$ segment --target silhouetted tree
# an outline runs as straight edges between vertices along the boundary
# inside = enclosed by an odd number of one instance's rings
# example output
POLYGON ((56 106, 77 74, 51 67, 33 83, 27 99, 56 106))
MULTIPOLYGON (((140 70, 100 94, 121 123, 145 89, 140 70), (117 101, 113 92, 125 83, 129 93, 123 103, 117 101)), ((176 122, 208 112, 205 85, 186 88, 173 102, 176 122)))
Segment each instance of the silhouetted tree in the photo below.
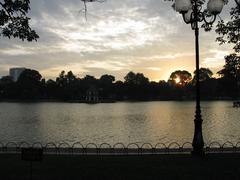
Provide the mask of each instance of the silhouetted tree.
POLYGON ((149 79, 145 77, 142 73, 137 73, 135 74, 134 72, 130 72, 124 77, 127 90, 127 94, 130 98, 137 99, 147 99, 149 95, 148 91, 149 79))
POLYGON ((223 96, 225 95, 220 92, 222 90, 218 89, 219 85, 219 79, 211 78, 205 80, 200 82, 200 88, 201 98, 204 99, 208 99, 219 98, 219 96, 223 96))
POLYGON ((114 85, 114 92, 116 96, 117 101, 118 100, 122 100, 127 99, 127 92, 126 92, 127 90, 125 85, 124 82, 120 81, 116 81, 113 85, 114 85))
POLYGON ((78 80, 74 74, 73 75, 72 71, 69 71, 66 75, 65 77, 67 82, 65 89, 65 98, 70 99, 79 99, 81 94, 80 92, 80 88, 78 80))
POLYGON ((225 56, 225 64, 223 69, 218 72, 219 75, 226 78, 232 78, 238 80, 239 80, 240 74, 240 56, 239 56, 235 54, 231 54, 227 56, 225 56))
MULTIPOLYGON (((92 88, 97 90, 101 98, 105 99, 128 100, 172 100, 193 99, 195 95, 195 84, 191 82, 191 74, 186 71, 176 71, 172 73, 168 82, 163 81, 155 82, 153 81, 149 82, 148 78, 143 75, 145 74, 130 72, 124 77, 125 81, 116 81, 114 76, 105 74, 98 79, 93 76, 87 75, 82 79, 75 76, 73 72, 70 71, 66 73, 63 70, 56 79, 56 81, 52 80, 45 81, 41 76, 40 73, 34 70, 27 69, 22 73, 17 82, 13 82, 11 77, 4 77, 0 79, 0 98, 3 99, 19 98, 26 99, 39 99, 44 98, 66 100, 84 100, 87 91, 92 88)), ((226 63, 222 71, 218 71, 222 78, 214 79, 216 78, 211 78, 212 74, 211 70, 204 68, 200 68, 201 90, 201 97, 207 99, 220 98, 224 97, 229 98, 235 98, 238 92, 237 82, 239 82, 239 57, 235 54, 230 56, 226 56, 226 63)))
POLYGON ((225 64, 223 69, 218 72, 218 74, 222 77, 220 80, 220 87, 223 92, 223 94, 231 94, 234 96, 239 96, 239 92, 240 90, 239 85, 240 87, 240 56, 238 56, 235 54, 230 54, 232 55, 225 56, 225 64))
POLYGON ((52 99, 57 98, 61 97, 60 96, 59 93, 59 89, 56 82, 54 80, 50 79, 48 81, 47 79, 46 86, 46 91, 48 98, 52 99))
MULTIPOLYGON (((204 99, 208 99, 216 97, 217 99, 218 93, 217 94, 218 81, 214 78, 212 78, 213 74, 213 72, 208 68, 200 68, 199 71, 200 88, 201 98, 204 99)), ((196 71, 194 71, 193 86, 194 90, 195 89, 196 71)), ((192 93, 195 95, 195 92, 192 93)))
POLYGON ((169 80, 172 83, 176 85, 184 86, 189 83, 192 79, 192 76, 190 72, 189 74, 189 72, 185 70, 181 71, 182 70, 178 70, 172 73, 171 74, 169 80))
MULTIPOLYGON (((213 73, 209 68, 200 68, 199 71, 199 80, 201 81, 205 81, 210 79, 211 77, 212 79, 213 73)), ((196 78, 196 71, 194 71, 194 76, 193 80, 197 79, 196 78)))
POLYGON ((125 79, 125 83, 135 85, 142 85, 147 84, 149 83, 149 79, 145 77, 142 73, 136 73, 135 75, 135 73, 131 71, 132 72, 130 72, 123 78, 125 79))
POLYGON ((111 84, 115 81, 115 77, 114 76, 105 74, 106 75, 102 75, 99 80, 101 80, 99 81, 103 84, 111 84))
POLYGON ((135 76, 136 76, 134 72, 131 71, 124 77, 125 83, 130 84, 136 84, 135 81, 135 76))
POLYGON ((18 79, 18 83, 26 84, 27 85, 31 83, 34 84, 39 84, 42 78, 41 74, 38 71, 30 69, 25 69, 20 75, 18 79))
POLYGON ((220 44, 221 45, 225 43, 232 44, 234 45, 233 50, 234 48, 235 52, 240 52, 240 13, 240 9, 239 0, 235 0, 236 4, 236 6, 230 9, 230 20, 226 22, 223 21, 225 20, 220 20, 217 25, 216 32, 219 36, 218 38, 217 36, 217 40, 220 44))
POLYGON ((56 79, 56 84, 58 87, 59 88, 58 93, 59 98, 64 99, 79 99, 81 95, 80 86, 80 82, 78 78, 74 75, 72 71, 69 71, 66 75, 65 71, 62 71, 56 79))
POLYGON ((8 76, 5 76, 1 78, 0 81, 0 98, 16 98, 17 96, 17 91, 18 91, 14 82, 13 81, 12 77, 8 76))
POLYGON ((41 84, 42 86, 41 81, 42 77, 40 73, 38 71, 29 69, 25 69, 20 75, 17 82, 20 92, 20 98, 25 98, 29 99, 42 97, 41 96, 41 88, 42 90, 41 84))
POLYGON ((105 74, 106 75, 102 75, 99 80, 99 86, 101 90, 100 95, 102 96, 100 97, 107 98, 112 98, 114 96, 113 93, 113 82, 115 81, 115 77, 114 76, 105 74))
POLYGON ((156 82, 150 82, 149 87, 151 91, 149 94, 151 95, 151 99, 164 100, 172 99, 173 98, 172 94, 172 90, 173 90, 171 86, 166 81, 162 80, 161 79, 158 83, 156 82))
POLYGON ((66 86, 67 82, 65 74, 65 71, 61 71, 61 72, 57 78, 56 77, 56 82, 59 87, 62 88, 65 86, 66 86))
POLYGON ((71 84, 72 82, 76 81, 76 76, 72 73, 74 72, 70 71, 66 74, 65 78, 66 77, 67 84, 71 84))
POLYGON ((61 99, 65 99, 66 95, 66 91, 67 81, 65 71, 61 71, 59 75, 56 79, 56 83, 58 87, 58 93, 57 93, 59 98, 61 99))
POLYGON ((5 76, 1 78, 0 81, 1 84, 8 84, 13 83, 13 80, 11 76, 5 76))
POLYGON ((86 75, 82 80, 84 87, 89 88, 92 86, 98 86, 98 82, 96 78, 95 77, 90 75, 86 75))
POLYGON ((26 15, 30 9, 30 5, 29 7, 30 1, 28 0, 1 0, 0 3, 0 35, 10 38, 12 37, 22 39, 20 40, 24 40, 26 39, 28 41, 37 40, 39 37, 35 31, 31 29, 32 28, 29 26, 29 22, 30 18, 26 15))

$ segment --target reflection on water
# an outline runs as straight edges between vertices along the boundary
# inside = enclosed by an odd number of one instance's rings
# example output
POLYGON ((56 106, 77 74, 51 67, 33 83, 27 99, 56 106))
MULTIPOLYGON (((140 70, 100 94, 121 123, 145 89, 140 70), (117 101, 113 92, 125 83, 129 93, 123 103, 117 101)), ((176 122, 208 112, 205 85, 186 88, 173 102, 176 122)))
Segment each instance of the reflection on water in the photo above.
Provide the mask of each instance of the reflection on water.
MULTIPOLYGON (((193 131, 193 122, 195 106, 194 102, 177 102, 171 101, 169 102, 148 102, 101 104, 90 105, 86 104, 58 103, 0 103, 0 122, 1 126, 0 137, 0 141, 4 142, 11 141, 23 141, 34 142, 38 141, 43 143, 50 142, 66 142, 71 143, 79 141, 85 144, 91 142, 99 144, 106 142, 113 144, 117 142, 122 142, 126 144, 134 142, 144 143, 147 142, 154 144, 161 142, 168 143, 174 141, 181 142, 192 141, 193 131)), ((235 142, 240 141, 240 122, 239 117, 240 113, 240 109, 232 108, 232 102, 228 101, 213 101, 209 102, 202 102, 203 128, 205 142, 216 141, 222 142, 227 141, 235 142)))

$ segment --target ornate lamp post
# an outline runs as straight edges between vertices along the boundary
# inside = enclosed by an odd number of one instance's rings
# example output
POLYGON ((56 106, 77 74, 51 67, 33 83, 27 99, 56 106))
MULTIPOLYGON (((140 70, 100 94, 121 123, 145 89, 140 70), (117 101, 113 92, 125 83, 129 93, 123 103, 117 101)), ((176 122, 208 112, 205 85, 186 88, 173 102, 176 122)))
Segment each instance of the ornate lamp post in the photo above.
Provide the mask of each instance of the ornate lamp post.
POLYGON ((201 114, 200 99, 200 95, 199 72, 199 23, 202 22, 209 26, 213 24, 216 19, 216 16, 221 12, 224 5, 224 0, 209 0, 208 4, 207 5, 207 10, 202 11, 202 6, 204 5, 205 1, 206 0, 175 0, 175 7, 176 11, 182 14, 184 22, 187 24, 191 24, 191 28, 195 31, 195 40, 196 62, 196 107, 194 125, 195 123, 194 135, 192 144, 193 148, 192 154, 195 155, 199 156, 203 156, 204 154, 204 142, 202 132, 202 119, 201 114))

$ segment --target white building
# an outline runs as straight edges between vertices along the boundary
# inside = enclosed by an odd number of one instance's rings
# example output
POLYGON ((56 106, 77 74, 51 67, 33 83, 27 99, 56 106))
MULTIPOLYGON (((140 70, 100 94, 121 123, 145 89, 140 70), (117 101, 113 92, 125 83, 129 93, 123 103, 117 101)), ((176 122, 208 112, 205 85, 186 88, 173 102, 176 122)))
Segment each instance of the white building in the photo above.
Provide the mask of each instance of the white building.
POLYGON ((12 77, 13 81, 16 82, 21 74, 26 68, 20 67, 22 68, 10 68, 9 72, 9 76, 12 77))

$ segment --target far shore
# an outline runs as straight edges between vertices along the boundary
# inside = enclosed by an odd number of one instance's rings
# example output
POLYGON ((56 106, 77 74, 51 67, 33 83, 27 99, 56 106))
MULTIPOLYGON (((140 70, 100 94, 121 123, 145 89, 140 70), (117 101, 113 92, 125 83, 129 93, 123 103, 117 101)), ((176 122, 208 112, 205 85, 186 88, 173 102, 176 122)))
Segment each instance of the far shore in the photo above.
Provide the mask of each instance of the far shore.
MULTIPOLYGON (((135 102, 149 102, 164 101, 176 101, 180 102, 195 101, 195 99, 193 98, 186 98, 172 99, 168 99, 164 98, 166 99, 142 99, 138 100, 134 99, 118 100, 108 99, 104 100, 100 100, 97 102, 88 102, 84 100, 70 100, 52 99, 0 99, 0 103, 6 102, 9 103, 48 103, 46 102, 52 103, 50 102, 57 103, 55 102, 64 103, 79 103, 88 104, 107 103, 111 103, 126 102, 130 102, 128 103, 135 102)), ((228 97, 218 97, 214 98, 204 98, 200 101, 239 101, 239 100, 228 97)))

